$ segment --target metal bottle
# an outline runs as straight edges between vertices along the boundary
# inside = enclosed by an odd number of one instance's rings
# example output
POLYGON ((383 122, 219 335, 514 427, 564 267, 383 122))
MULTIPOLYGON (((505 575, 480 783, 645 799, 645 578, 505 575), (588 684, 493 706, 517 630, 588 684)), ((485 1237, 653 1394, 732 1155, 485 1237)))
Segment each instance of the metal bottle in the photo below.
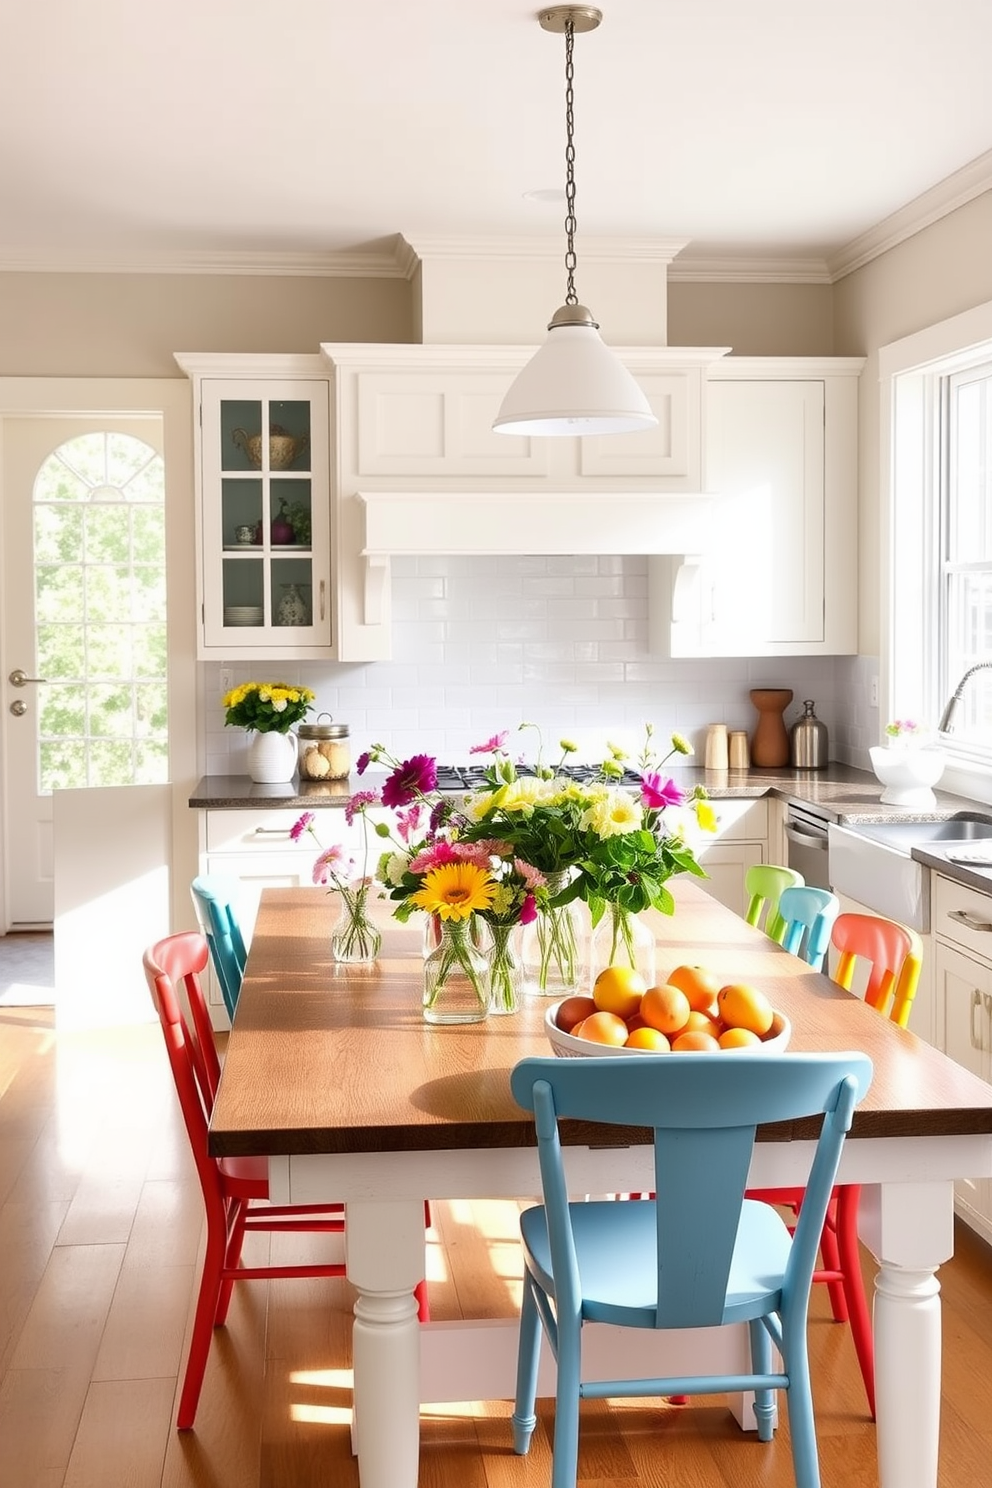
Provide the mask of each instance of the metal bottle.
POLYGON ((825 768, 828 763, 828 728, 815 717, 813 700, 805 700, 803 704, 804 712, 790 730, 790 756, 792 768, 815 769, 825 768))

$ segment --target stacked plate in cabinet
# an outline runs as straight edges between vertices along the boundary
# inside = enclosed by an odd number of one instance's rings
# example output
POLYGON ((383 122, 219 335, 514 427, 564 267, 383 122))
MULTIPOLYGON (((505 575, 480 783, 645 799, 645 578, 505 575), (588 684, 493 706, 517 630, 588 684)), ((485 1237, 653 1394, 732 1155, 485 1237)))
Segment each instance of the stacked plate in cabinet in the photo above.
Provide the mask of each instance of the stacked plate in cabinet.
POLYGON ((264 622, 264 612, 262 606, 232 606, 224 606, 224 624, 231 626, 261 626, 264 622))

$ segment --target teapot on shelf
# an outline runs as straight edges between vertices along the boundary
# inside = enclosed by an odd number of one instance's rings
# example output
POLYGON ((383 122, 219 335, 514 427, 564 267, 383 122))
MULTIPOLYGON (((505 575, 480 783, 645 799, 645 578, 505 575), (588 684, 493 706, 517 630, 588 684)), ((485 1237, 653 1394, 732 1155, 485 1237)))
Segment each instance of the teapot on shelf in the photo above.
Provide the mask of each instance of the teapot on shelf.
MULTIPOLYGON (((288 469, 304 451, 309 443, 308 434, 296 437, 277 424, 271 424, 269 432, 269 467, 273 470, 288 469)), ((249 435, 242 427, 232 430, 232 442, 239 448, 243 450, 254 467, 260 470, 262 463, 263 446, 261 434, 249 435)))

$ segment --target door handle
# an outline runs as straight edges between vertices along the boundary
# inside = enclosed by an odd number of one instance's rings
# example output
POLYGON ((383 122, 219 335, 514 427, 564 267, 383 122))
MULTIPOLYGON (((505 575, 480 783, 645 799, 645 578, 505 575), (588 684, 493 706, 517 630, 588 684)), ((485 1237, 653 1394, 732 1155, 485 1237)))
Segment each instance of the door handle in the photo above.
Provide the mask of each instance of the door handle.
POLYGON ((19 688, 31 683, 36 684, 46 684, 48 679, 28 677, 22 669, 18 668, 10 672, 8 680, 14 686, 19 688))
POLYGON ((948 918, 952 919, 977 932, 992 932, 992 922, 977 913, 964 909, 948 911, 948 918))

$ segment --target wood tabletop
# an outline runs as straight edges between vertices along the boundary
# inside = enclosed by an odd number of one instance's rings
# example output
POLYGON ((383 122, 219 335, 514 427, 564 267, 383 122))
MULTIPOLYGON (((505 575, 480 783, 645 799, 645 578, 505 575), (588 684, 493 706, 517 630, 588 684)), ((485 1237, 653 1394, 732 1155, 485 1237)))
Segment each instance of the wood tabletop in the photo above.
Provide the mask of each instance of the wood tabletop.
MULTIPOLYGON (((211 1126, 211 1150, 217 1155, 382 1152, 533 1146, 533 1119, 517 1107, 509 1092, 509 1071, 523 1056, 551 1054, 542 1026, 547 1000, 526 995, 518 1012, 473 1025, 429 1027, 421 1016, 422 965, 420 917, 404 928, 391 919, 388 905, 376 906, 385 944, 374 966, 346 967, 333 963, 328 944, 339 909, 333 897, 316 888, 264 889, 211 1126)), ((726 982, 745 980, 760 986, 792 1023, 791 1051, 865 1050, 875 1063, 874 1083, 855 1114, 852 1138, 992 1133, 992 1086, 879 1015, 770 941, 687 879, 671 884, 678 904, 674 917, 652 916, 658 943, 658 980, 682 961, 704 964, 726 982)), ((800 1123, 759 1133, 769 1139, 808 1139, 814 1130, 800 1123)), ((565 1139, 585 1143, 596 1136, 576 1122, 565 1139)), ((631 1131, 626 1140, 644 1140, 644 1133, 631 1131)))

